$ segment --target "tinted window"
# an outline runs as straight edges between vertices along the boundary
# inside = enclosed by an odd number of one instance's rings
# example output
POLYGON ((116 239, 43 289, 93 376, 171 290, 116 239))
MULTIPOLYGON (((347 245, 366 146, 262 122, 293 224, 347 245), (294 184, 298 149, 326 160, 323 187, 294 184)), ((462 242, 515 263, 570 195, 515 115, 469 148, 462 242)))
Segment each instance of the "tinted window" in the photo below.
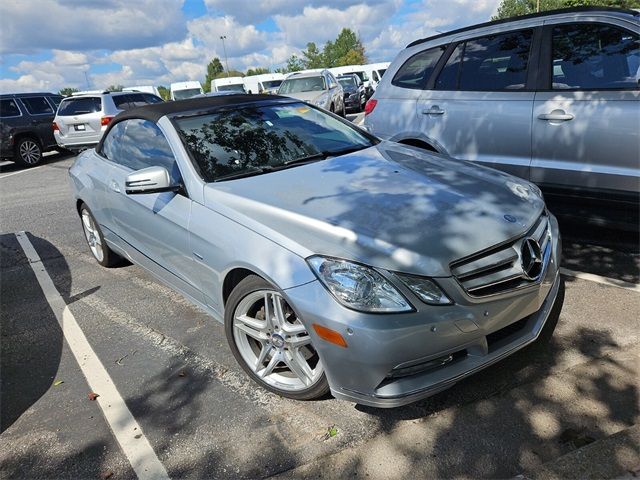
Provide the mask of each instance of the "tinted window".
POLYGON ((590 24, 574 24, 553 27, 553 89, 593 89, 638 88, 640 59, 639 36, 616 27, 590 24))
POLYGON ((112 99, 117 109, 126 110, 130 108, 131 108, 129 104, 130 99, 130 95, 114 95, 113 94, 112 99))
POLYGON ((177 119, 177 126, 184 143, 206 181, 211 182, 230 176, 254 172, 263 173, 284 166, 289 162, 313 155, 320 155, 319 160, 325 155, 337 154, 341 151, 362 149, 372 145, 372 141, 357 130, 318 110, 301 103, 293 104, 243 107, 221 112, 177 119))
POLYGON ((164 101, 159 97, 155 95, 147 93, 142 94, 144 101, 148 104, 160 103, 164 101))
POLYGON ((400 68, 397 72, 392 81, 393 85, 404 88, 408 88, 421 89, 428 80, 432 73, 438 61, 445 49, 445 46, 430 49, 420 52, 409 58, 400 68))
POLYGON ((62 101, 58 109, 58 115, 66 116, 83 114, 100 112, 102 107, 100 97, 86 97, 82 98, 67 98, 62 101))
POLYGON ((33 115, 46 114, 53 114, 53 110, 49 103, 47 102, 45 97, 29 97, 25 98, 21 98, 22 103, 24 104, 28 112, 33 115))
POLYGON ((441 74, 436 85, 438 89, 487 91, 524 89, 526 85, 527 73, 527 68, 533 33, 531 30, 522 31, 490 36, 467 41, 464 45, 459 45, 451 56, 441 74))
POLYGON ((100 154, 110 160, 115 161, 115 159, 120 157, 119 151, 121 144, 121 139, 124 133, 126 125, 126 122, 119 122, 112 127, 106 137, 104 138, 100 152, 100 154))
POLYGON ((52 96, 48 97, 49 101, 57 108, 61 102, 63 98, 64 97, 60 96, 56 95, 57 96, 52 96))
POLYGON ((172 151, 164 135, 157 125, 151 121, 139 119, 134 119, 121 123, 126 123, 126 129, 120 141, 116 156, 112 160, 133 170, 138 170, 153 166, 161 166, 167 169, 173 181, 180 180, 179 171, 172 151))
POLYGON ((19 108, 14 99, 2 99, 0 102, 0 117, 12 117, 21 115, 19 108))

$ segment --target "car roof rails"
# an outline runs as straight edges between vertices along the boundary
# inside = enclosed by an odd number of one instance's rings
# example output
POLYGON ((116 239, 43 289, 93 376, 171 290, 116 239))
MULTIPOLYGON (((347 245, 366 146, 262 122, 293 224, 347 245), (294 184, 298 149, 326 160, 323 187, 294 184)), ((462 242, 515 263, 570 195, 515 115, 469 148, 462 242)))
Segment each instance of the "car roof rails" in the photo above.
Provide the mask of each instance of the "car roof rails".
POLYGON ((112 92, 105 90, 88 90, 86 91, 82 91, 74 92, 70 95, 75 96, 76 96, 92 94, 108 94, 112 93, 112 92))

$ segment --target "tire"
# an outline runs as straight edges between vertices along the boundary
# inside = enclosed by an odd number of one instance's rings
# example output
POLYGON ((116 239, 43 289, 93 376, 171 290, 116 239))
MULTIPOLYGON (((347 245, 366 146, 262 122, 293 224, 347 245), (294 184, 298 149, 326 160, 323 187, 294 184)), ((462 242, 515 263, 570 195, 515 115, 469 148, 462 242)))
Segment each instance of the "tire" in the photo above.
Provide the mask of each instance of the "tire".
POLYGON ((39 142, 32 137, 21 137, 18 141, 14 148, 14 161, 24 167, 32 167, 39 164, 42 159, 42 148, 39 142))
POLYGON ((104 267, 110 268, 122 263, 122 258, 111 250, 106 243, 100 228, 89 208, 83 202, 80 207, 80 216, 84 235, 91 252, 95 260, 104 267))
POLYGON ((340 115, 341 117, 346 118, 346 106, 344 102, 344 100, 342 104, 342 109, 340 115))
POLYGON ((334 106, 334 104, 331 104, 330 107, 329 111, 332 113, 335 113, 334 106))
POLYGON ((225 311, 225 331, 228 343, 236 360, 253 381, 265 389, 284 397, 299 400, 310 400, 319 398, 327 394, 329 387, 323 367, 317 352, 313 347, 306 328, 284 298, 280 290, 258 276, 250 275, 242 280, 234 289, 227 300, 225 311), (265 313, 265 305, 271 305, 265 313))

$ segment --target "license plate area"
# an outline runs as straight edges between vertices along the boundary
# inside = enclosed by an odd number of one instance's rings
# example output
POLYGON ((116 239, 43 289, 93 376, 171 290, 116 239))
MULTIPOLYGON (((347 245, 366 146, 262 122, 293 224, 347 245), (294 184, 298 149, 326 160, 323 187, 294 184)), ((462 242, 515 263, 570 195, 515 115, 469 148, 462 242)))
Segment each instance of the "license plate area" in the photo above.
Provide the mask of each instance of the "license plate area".
POLYGON ((75 131, 86 131, 86 126, 83 124, 75 124, 74 127, 75 131))

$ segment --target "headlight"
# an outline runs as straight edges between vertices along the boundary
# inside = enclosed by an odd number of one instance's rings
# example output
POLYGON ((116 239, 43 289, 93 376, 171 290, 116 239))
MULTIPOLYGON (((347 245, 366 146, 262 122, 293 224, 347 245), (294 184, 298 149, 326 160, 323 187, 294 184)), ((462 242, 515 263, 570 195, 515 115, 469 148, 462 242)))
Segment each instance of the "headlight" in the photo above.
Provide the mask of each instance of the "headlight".
POLYGON ((315 105, 322 107, 326 104, 328 99, 328 95, 324 94, 321 95, 321 96, 317 98, 314 102, 315 105))
POLYGON ((426 278, 402 274, 396 274, 397 277, 417 296, 424 302, 430 305, 449 305, 453 303, 449 297, 445 294, 435 282, 426 278))
POLYGON ((318 278, 321 282, 343 306, 359 311, 379 313, 386 312, 404 312, 413 310, 412 306, 392 284, 372 268, 344 260, 314 256, 307 259, 307 261, 318 278))

